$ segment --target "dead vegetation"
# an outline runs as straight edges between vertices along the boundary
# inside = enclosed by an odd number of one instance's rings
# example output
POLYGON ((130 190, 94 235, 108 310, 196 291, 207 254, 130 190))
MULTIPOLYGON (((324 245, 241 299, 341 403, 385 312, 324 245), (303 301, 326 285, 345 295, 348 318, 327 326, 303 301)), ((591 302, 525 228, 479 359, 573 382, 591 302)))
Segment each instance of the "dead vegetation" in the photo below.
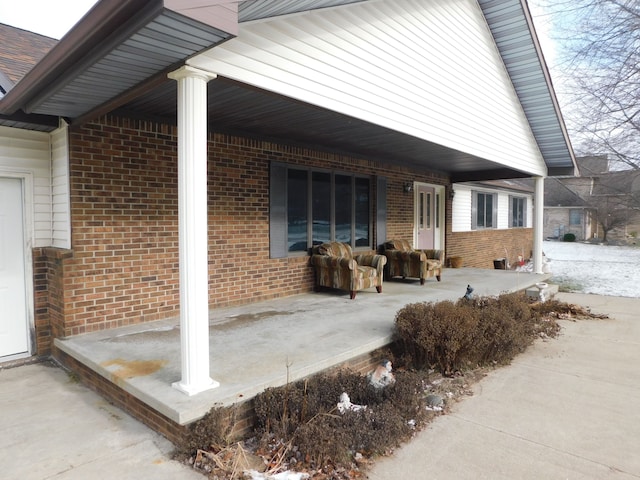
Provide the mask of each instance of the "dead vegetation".
POLYGON ((522 294, 506 294, 496 297, 448 302, 411 304, 399 311, 396 317, 397 340, 388 353, 394 364, 395 383, 382 389, 373 387, 366 376, 347 370, 319 374, 301 381, 266 390, 254 399, 256 419, 251 439, 233 439, 234 407, 214 408, 201 420, 192 425, 187 439, 178 448, 178 456, 211 479, 226 480, 249 478, 246 471, 262 472, 262 479, 287 471, 305 472, 299 477, 320 480, 347 480, 366 478, 366 466, 377 457, 390 454, 436 416, 444 414, 461 398, 472 394, 472 385, 484 376, 487 370, 507 363, 538 338, 553 338, 561 331, 555 319, 606 318, 579 307, 551 299, 543 303, 533 303, 522 294), (352 403, 366 408, 341 414, 336 407, 343 392, 347 392, 352 403))

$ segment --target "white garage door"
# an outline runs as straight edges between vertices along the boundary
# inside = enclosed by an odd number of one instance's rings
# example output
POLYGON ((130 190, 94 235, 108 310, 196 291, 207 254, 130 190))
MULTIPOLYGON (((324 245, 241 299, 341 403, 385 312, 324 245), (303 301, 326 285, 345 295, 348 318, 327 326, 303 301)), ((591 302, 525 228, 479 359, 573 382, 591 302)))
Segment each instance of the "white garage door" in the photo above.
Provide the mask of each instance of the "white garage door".
POLYGON ((18 179, 0 177, 0 358, 11 355, 26 353, 29 349, 25 264, 22 181, 18 179))

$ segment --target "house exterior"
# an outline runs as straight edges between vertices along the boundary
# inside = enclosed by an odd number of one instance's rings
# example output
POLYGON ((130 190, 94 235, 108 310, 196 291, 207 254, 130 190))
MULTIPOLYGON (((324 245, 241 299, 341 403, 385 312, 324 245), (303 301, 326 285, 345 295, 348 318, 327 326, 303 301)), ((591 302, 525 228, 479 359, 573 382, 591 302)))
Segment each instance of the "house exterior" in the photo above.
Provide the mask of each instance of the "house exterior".
POLYGON ((633 170, 610 170, 610 162, 607 155, 576 157, 580 175, 573 177, 563 177, 550 179, 546 182, 545 195, 544 232, 545 238, 562 239, 565 234, 570 233, 574 234, 577 240, 595 240, 604 238, 603 228, 599 220, 609 218, 615 225, 606 238, 621 241, 634 240, 640 228, 637 215, 638 195, 640 191, 640 172, 633 170))
POLYGON ((463 266, 482 268, 494 268, 494 260, 505 259, 508 264, 515 265, 519 258, 526 260, 531 259, 533 254, 533 237, 532 233, 534 213, 533 206, 533 182, 529 179, 511 179, 490 181, 456 183, 453 188, 451 231, 447 246, 461 257, 463 266), (478 244, 485 250, 486 255, 478 255, 478 244))
POLYGON ((544 236, 544 238, 563 240, 565 234, 573 234, 577 240, 581 241, 591 239, 597 235, 597 224, 593 207, 589 206, 585 200, 562 181, 565 179, 552 178, 545 182, 544 236))
POLYGON ((357 252, 375 251, 388 237, 410 238, 418 248, 445 248, 447 255, 468 257, 470 267, 492 268, 492 260, 518 248, 531 253, 541 270, 542 200, 546 176, 572 174, 576 164, 525 0, 372 0, 228 1, 125 0, 121 2, 101 1, 0 100, 0 177, 6 214, 13 214, 11 230, 23 232, 18 240, 1 239, 0 254, 16 260, 7 279, 24 278, 14 303, 24 305, 15 339, 7 341, 0 358, 56 354, 55 339, 180 315, 183 354, 182 379, 175 387, 190 395, 215 386, 208 373, 208 309, 247 303, 311 291, 314 282, 307 252, 313 244, 334 239, 349 242, 357 252), (532 178, 533 193, 482 182, 532 178), (485 218, 496 222, 478 223, 479 198, 485 218))

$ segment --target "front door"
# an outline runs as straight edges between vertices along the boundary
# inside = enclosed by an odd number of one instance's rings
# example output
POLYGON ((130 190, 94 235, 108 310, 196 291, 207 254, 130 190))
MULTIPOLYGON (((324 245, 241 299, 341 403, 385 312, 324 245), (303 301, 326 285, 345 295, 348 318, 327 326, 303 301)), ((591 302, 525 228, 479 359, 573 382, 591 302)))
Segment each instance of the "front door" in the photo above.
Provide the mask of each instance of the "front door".
POLYGON ((29 353, 29 331, 28 327, 25 258, 22 179, 0 177, 0 358, 14 354, 29 353))
POLYGON ((433 249, 435 238, 435 223, 436 201, 435 188, 431 186, 418 184, 416 187, 416 213, 416 232, 417 236, 416 241, 416 248, 421 249, 433 249))

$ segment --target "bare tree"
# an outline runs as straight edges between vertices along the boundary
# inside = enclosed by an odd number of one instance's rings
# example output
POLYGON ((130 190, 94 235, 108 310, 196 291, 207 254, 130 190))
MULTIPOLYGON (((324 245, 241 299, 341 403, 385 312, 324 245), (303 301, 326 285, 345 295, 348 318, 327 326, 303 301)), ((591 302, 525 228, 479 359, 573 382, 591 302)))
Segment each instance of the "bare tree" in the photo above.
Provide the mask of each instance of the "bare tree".
MULTIPOLYGON (((606 242, 610 232, 624 230, 628 226, 635 223, 639 217, 640 207, 640 170, 605 172, 596 172, 589 176, 583 175, 579 177, 564 179, 562 183, 584 201, 585 205, 595 214, 595 220, 598 224, 602 242, 606 242)), ((583 169, 588 172, 588 168, 583 169)))
POLYGON ((640 169, 640 0, 530 0, 540 3, 553 12, 556 35, 556 41, 562 46, 560 68, 563 79, 564 97, 568 102, 563 109, 576 149, 582 155, 605 153, 625 164, 625 168, 640 169))
POLYGON ((613 196, 592 196, 587 199, 587 204, 595 210, 595 218, 602 233, 601 242, 606 243, 610 232, 620 229, 624 229, 633 219, 638 212, 628 206, 626 199, 613 196))

